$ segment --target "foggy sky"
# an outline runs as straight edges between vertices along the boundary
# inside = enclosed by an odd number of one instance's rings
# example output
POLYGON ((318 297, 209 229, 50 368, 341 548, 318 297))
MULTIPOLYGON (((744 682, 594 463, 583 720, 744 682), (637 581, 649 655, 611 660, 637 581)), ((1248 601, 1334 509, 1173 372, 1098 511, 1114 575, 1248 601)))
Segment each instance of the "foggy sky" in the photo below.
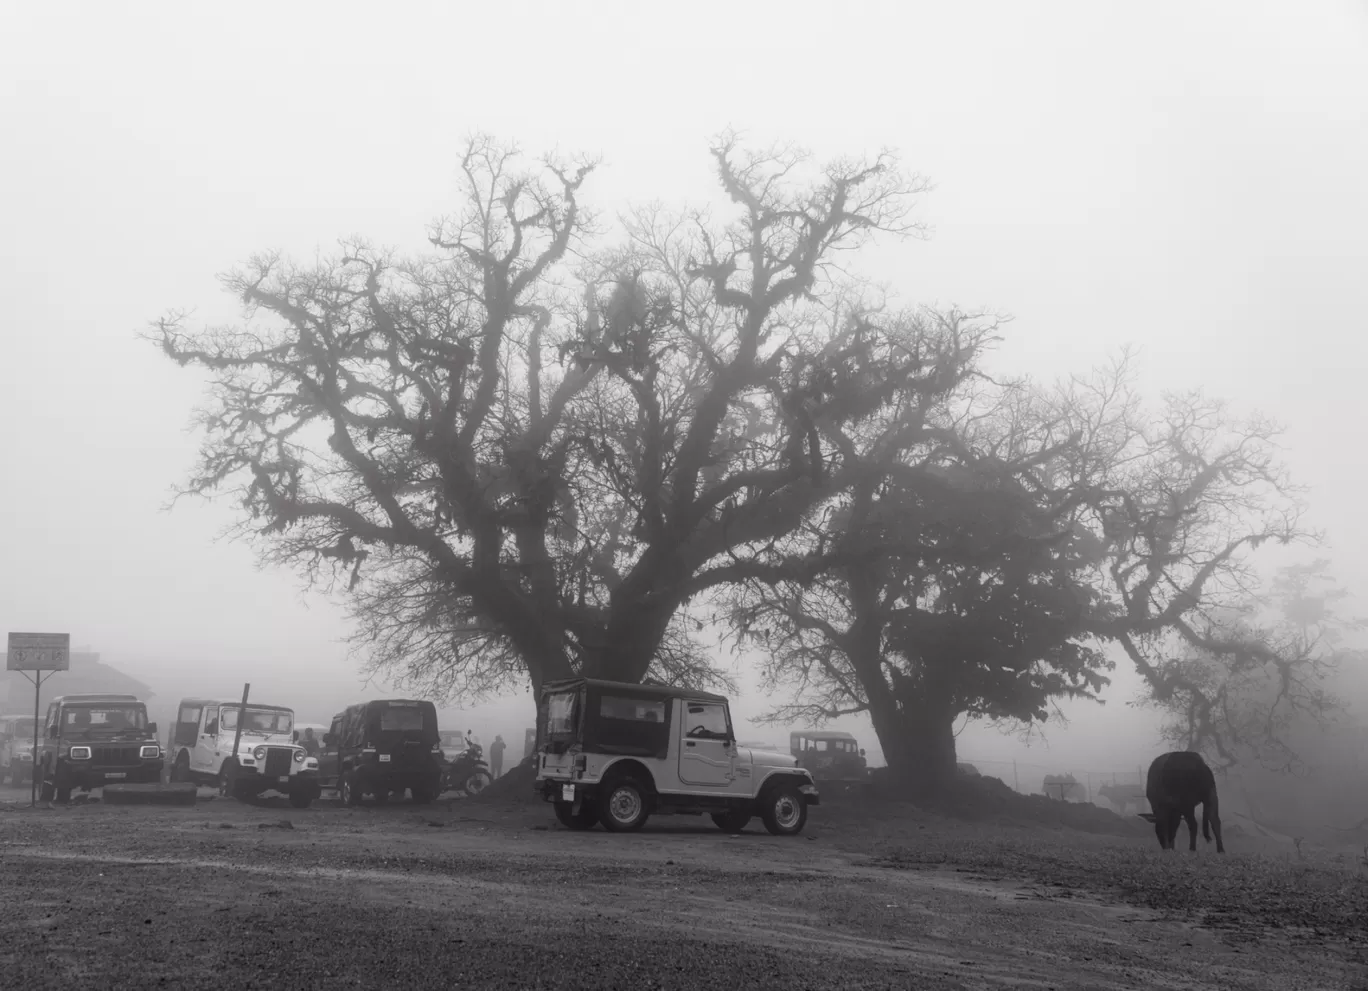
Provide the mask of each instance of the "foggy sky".
MULTIPOLYGON (((894 149, 937 185, 918 210, 935 231, 930 241, 880 242, 856 267, 896 287, 901 300, 988 308, 1015 316, 993 368, 1049 378, 1104 361, 1125 344, 1138 345, 1146 391, 1201 387, 1287 424, 1287 453, 1344 582, 1365 588, 1368 539, 1361 524, 1364 329, 1368 298, 1368 9, 1362 3, 786 4, 560 4, 442 4, 10 5, 0 37, 0 301, 0 421, 8 425, 0 442, 0 623, 5 629, 65 631, 159 691, 234 694, 244 681, 313 722, 363 694, 342 645, 338 610, 285 573, 257 571, 250 547, 213 540, 232 515, 231 506, 185 503, 169 515, 161 510, 197 450, 187 425, 203 384, 134 336, 169 308, 193 308, 206 323, 238 319, 215 275, 265 248, 307 259, 354 232, 402 249, 423 250, 424 224, 453 207, 458 146, 475 129, 517 140, 527 151, 586 151, 604 156, 584 199, 609 215, 632 202, 712 199, 708 139, 730 124, 757 142, 792 138, 822 155, 894 149)), ((1132 765, 1136 739, 1149 746, 1145 717, 1123 707, 1137 681, 1122 667, 1105 709, 1070 705, 1071 729, 1049 729, 1054 752, 1089 765, 1132 765)), ((966 733, 960 749, 971 756, 1010 754, 1019 745, 990 731, 966 733)), ((528 703, 515 698, 475 719, 520 731, 528 703)))

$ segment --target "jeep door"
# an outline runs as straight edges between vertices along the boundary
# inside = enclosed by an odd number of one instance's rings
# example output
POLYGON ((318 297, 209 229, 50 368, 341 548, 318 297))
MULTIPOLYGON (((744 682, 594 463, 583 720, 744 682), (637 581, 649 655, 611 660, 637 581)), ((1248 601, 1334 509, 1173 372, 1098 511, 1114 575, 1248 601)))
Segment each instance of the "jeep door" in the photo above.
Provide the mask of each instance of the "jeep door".
POLYGON ((199 733, 191 754, 191 766, 193 770, 202 773, 217 775, 220 769, 217 757, 219 710, 219 706, 205 706, 199 728, 199 733))
POLYGON ((329 731, 325 734, 317 757, 320 783, 323 787, 335 787, 339 776, 340 754, 339 742, 341 738, 343 721, 340 715, 331 722, 329 731))
POLYGON ((681 700, 683 718, 680 723, 681 740, 679 764, 680 783, 692 786, 726 788, 734 780, 734 761, 736 753, 727 707, 722 703, 681 700))

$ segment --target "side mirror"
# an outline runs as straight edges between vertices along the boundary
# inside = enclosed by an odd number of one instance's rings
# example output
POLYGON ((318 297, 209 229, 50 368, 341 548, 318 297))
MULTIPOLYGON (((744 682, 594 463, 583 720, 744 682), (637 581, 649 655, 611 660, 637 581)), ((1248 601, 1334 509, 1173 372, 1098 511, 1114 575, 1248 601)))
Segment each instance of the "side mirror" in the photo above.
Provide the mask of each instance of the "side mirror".
POLYGON ((858 754, 862 757, 866 756, 866 752, 864 749, 860 749, 858 754))
POLYGON ((158 731, 158 727, 156 722, 149 722, 147 728, 148 735, 155 737, 158 731))
POLYGON ((336 740, 334 734, 330 733, 323 734, 322 741, 324 746, 330 747, 334 745, 336 740))
POLYGON ((53 725, 48 727, 47 736, 50 739, 58 739, 58 725, 53 725))

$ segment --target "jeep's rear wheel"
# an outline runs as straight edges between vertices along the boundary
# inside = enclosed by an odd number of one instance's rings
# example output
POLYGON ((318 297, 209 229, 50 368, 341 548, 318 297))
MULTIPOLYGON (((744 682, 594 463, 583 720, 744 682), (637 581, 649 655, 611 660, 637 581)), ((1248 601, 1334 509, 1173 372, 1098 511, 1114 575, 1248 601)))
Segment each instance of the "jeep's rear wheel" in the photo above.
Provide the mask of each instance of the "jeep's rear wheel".
POLYGON ((187 752, 182 751, 176 759, 172 767, 169 780, 173 783, 179 783, 188 782, 190 779, 189 756, 187 752))
POLYGON ((598 822, 598 813, 592 804, 582 802, 578 813, 574 812, 574 803, 561 801, 553 802, 555 814, 559 822, 568 829, 579 831, 592 829, 598 822))
POLYGON ((729 811, 722 813, 714 813, 711 817, 716 826, 725 832, 732 833, 740 833, 751 820, 752 816, 749 812, 735 811, 729 811))
POLYGON ((361 795, 354 774, 350 772, 344 772, 341 776, 338 787, 340 799, 345 806, 359 806, 361 801, 361 795))
POLYGON ((626 777, 612 782, 600 791, 598 817, 606 829, 615 832, 626 832, 640 830, 649 816, 645 788, 636 778, 626 777))
POLYGON ((807 817, 807 807, 802 795, 794 785, 784 783, 776 786, 768 792, 762 804, 762 819, 767 830, 773 835, 796 835, 802 831, 807 817))

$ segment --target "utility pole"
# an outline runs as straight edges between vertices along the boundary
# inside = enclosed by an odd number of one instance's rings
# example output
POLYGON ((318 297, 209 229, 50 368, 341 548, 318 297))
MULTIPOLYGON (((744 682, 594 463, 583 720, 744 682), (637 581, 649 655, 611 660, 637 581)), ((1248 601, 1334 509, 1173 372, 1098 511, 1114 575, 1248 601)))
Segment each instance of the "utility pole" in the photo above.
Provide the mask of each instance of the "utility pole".
POLYGON ((230 758, 233 762, 234 773, 230 776, 230 781, 235 782, 236 776, 236 771, 240 766, 238 762, 238 752, 246 717, 247 706, 250 688, 250 683, 245 683, 238 715, 234 744, 230 758))

